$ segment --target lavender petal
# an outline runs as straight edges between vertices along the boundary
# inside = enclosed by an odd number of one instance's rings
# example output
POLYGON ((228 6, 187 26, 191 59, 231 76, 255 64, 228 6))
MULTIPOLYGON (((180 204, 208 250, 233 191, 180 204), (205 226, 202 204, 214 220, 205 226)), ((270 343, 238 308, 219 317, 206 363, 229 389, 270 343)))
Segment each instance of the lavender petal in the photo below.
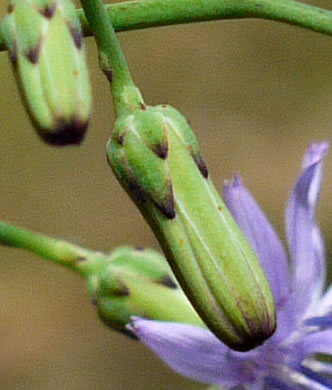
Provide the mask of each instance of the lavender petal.
POLYGON ((324 294, 320 300, 317 310, 319 314, 324 315, 328 314, 332 314, 332 285, 331 285, 324 294))
POLYGON ((328 328, 332 327, 332 315, 328 316, 316 317, 311 317, 305 320, 304 323, 307 326, 324 328, 328 328))
POLYGON ((223 344, 209 331, 205 329, 193 326, 177 323, 155 321, 134 317, 130 328, 138 337, 142 342, 150 348, 168 365, 174 370, 179 373, 194 380, 211 384, 221 384, 229 386, 235 386, 248 379, 244 369, 245 362, 241 361, 237 361, 234 357, 230 358, 229 354, 231 350, 223 344))
POLYGON ((331 355, 332 347, 332 330, 330 329, 328 330, 324 330, 310 333, 306 334, 298 344, 292 346, 292 348, 295 353, 297 357, 297 361, 300 361, 306 358, 308 358, 312 355, 318 353, 327 354, 331 355))
POLYGON ((254 250, 262 265, 270 283, 277 305, 285 300, 289 293, 290 285, 289 267, 286 252, 281 242, 274 229, 253 197, 245 187, 240 176, 237 174, 231 182, 226 182, 224 188, 224 198, 234 218, 247 238, 254 250))
POLYGON ((311 145, 306 155, 303 171, 292 192, 288 204, 286 214, 286 227, 290 250, 294 267, 293 284, 295 294, 296 310, 299 319, 311 306, 316 305, 321 294, 325 279, 325 257, 323 243, 319 229, 316 225, 315 216, 316 207, 318 202, 322 178, 322 162, 328 150, 328 145, 325 143, 311 145))
POLYGON ((316 372, 305 366, 301 366, 300 371, 302 373, 307 377, 319 384, 325 386, 326 386, 327 389, 332 389, 332 380, 327 377, 320 374, 316 372))

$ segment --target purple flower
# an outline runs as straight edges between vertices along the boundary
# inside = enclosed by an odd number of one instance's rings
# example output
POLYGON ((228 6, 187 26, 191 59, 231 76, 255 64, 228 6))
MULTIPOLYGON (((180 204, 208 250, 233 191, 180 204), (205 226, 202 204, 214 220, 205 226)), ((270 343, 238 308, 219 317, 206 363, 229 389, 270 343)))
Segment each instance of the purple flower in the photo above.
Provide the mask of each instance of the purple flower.
POLYGON ((291 194, 286 211, 286 226, 290 258, 290 266, 286 250, 269 222, 238 176, 232 182, 226 183, 224 193, 226 202, 235 219, 249 240, 264 268, 274 294, 278 312, 278 328, 274 335, 261 346, 252 351, 244 353, 233 351, 218 340, 209 330, 184 324, 148 320, 140 318, 133 318, 132 328, 141 341, 157 353, 174 370, 189 378, 206 383, 217 385, 224 389, 264 390, 268 389, 291 390, 321 390, 332 389, 332 363, 323 362, 316 354, 332 355, 332 285, 323 295, 322 291, 325 280, 326 267, 323 240, 315 219, 315 213, 321 186, 323 160, 328 150, 328 143, 312 144, 306 154, 302 172, 291 194))

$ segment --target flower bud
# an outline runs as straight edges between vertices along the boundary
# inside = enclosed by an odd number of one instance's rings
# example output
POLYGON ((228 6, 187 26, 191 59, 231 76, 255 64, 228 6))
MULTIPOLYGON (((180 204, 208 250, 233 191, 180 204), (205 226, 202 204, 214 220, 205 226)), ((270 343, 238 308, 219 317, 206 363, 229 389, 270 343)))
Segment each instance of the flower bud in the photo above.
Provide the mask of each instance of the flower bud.
POLYGON ((146 249, 136 249, 128 247, 123 247, 112 252, 110 256, 97 259, 96 263, 91 263, 91 260, 87 260, 87 264, 81 263, 79 268, 81 273, 86 274, 93 299, 97 307, 100 318, 109 326, 126 334, 133 335, 131 331, 126 327, 131 321, 131 317, 136 316, 157 320, 187 323, 200 326, 204 325, 194 310, 175 280, 164 257, 155 251, 146 249))
POLYGON ((208 327, 222 341, 235 350, 247 351, 261 344, 272 335, 276 327, 275 306, 271 290, 263 270, 252 249, 219 196, 210 178, 209 172, 200 154, 196 139, 187 121, 178 111, 166 105, 151 107, 142 105, 141 109, 118 119, 116 127, 108 146, 108 160, 116 176, 138 207, 156 235, 178 280, 194 307, 208 327))
POLYGON ((14 67, 16 77, 25 103, 33 123, 41 136, 46 142, 55 145, 78 144, 83 139, 88 123, 91 107, 91 91, 87 67, 85 59, 85 50, 80 23, 74 7, 70 0, 12 0, 5 18, 1 26, 3 35, 9 50, 10 58, 14 67))

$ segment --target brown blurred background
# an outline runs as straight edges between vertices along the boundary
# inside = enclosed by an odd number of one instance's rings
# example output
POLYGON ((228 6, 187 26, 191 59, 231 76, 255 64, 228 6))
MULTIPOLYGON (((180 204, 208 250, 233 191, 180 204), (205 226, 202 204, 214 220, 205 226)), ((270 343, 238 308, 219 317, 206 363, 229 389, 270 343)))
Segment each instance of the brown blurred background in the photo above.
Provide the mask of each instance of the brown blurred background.
MULTIPOLYGON (((242 20, 158 28, 121 34, 121 40, 136 81, 149 104, 169 103, 181 110, 190 120, 200 142, 201 148, 217 186, 221 190, 223 181, 239 171, 284 239, 283 217, 287 197, 298 174, 303 153, 312 140, 332 139, 332 38, 291 26, 258 20, 242 20)), ((108 329, 100 322, 90 302, 84 281, 67 271, 22 251, 1 247, 0 255, 0 390, 132 390, 178 390, 203 388, 174 374, 143 346, 108 329)), ((0 179, 0 218, 24 227, 69 240, 87 247, 107 251, 124 243, 159 248, 154 238, 139 214, 118 185, 106 163, 104 149, 115 121, 108 86, 103 75, 98 69, 94 41, 90 38, 87 43, 94 97, 94 111, 88 135, 83 145, 77 148, 54 149, 42 143, 36 135, 21 104, 6 53, 0 53, 0 116, 1 120, 0 179)), ((319 210, 319 219, 330 251, 332 209, 329 202, 332 194, 332 155, 326 161, 325 179, 319 210)), ((317 5, 328 7, 329 1, 315 1, 317 5)))

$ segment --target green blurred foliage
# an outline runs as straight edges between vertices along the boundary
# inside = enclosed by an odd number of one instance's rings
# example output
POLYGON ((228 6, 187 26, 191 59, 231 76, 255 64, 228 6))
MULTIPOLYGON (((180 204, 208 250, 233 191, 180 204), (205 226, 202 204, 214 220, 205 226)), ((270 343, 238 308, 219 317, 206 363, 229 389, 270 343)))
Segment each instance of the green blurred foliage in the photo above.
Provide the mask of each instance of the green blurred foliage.
MULTIPOLYGON (((291 26, 256 20, 241 20, 159 28, 121 34, 121 40, 135 79, 149 104, 169 103, 184 113, 190 120, 200 142, 202 153, 220 190, 224 179, 230 178, 239 171, 284 239, 284 208, 293 183, 298 175, 303 153, 312 140, 331 139, 332 117, 332 38, 291 26)), ((108 329, 100 322, 90 301, 84 281, 67 271, 21 251, 8 248, 0 248, 0 390, 91 390, 154 390, 201 389, 200 385, 191 383, 174 374, 143 346, 108 329)), ((94 98, 94 110, 88 135, 82 146, 62 149, 53 148, 42 143, 35 133, 21 104, 6 52, 0 54, 0 116, 1 120, 0 179, 1 218, 19 225, 92 248, 106 250, 125 244, 130 244, 158 248, 156 241, 138 212, 117 183, 106 163, 105 145, 115 123, 109 89, 105 77, 98 69, 95 46, 91 37, 87 42, 94 98)), ((326 160, 325 180, 318 214, 329 251, 332 234, 330 198, 332 194, 332 156, 326 160)), ((332 7, 329 1, 319 1, 317 5, 332 7)))

